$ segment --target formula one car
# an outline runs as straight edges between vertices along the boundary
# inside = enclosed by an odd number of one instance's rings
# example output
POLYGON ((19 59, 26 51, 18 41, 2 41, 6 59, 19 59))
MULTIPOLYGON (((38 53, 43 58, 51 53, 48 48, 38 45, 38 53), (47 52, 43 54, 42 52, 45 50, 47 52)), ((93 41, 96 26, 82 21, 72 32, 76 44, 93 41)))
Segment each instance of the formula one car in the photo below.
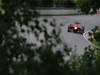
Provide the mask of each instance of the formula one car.
POLYGON ((85 27, 81 26, 81 24, 77 22, 74 24, 70 24, 68 27, 68 32, 71 32, 83 34, 84 32, 84 28, 85 27))

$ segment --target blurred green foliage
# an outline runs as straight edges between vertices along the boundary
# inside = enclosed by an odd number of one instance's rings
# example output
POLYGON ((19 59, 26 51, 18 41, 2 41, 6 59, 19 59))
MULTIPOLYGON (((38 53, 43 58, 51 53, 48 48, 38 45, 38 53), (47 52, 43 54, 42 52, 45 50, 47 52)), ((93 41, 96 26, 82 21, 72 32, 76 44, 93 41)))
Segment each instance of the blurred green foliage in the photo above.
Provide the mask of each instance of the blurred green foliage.
POLYGON ((100 0, 76 0, 76 3, 77 7, 81 9, 81 11, 85 12, 86 14, 90 13, 91 14, 96 13, 96 10, 99 9, 100 5, 100 0), (89 11, 92 9, 93 9, 93 11, 89 11))
MULTIPOLYGON (((24 24, 27 25, 27 22, 32 18, 36 17, 35 14, 33 14, 35 6, 35 0, 3 0, 2 3, 2 9, 3 9, 5 13, 2 13, 1 9, 0 12, 0 75, 100 75, 100 51, 95 48, 93 48, 90 46, 86 48, 84 54, 81 56, 77 56, 77 55, 73 58, 72 59, 65 62, 63 58, 66 53, 67 56, 71 56, 70 55, 71 48, 70 50, 66 45, 64 49, 65 54, 64 55, 61 51, 57 51, 54 53, 52 49, 52 46, 54 46, 54 44, 48 45, 50 44, 47 44, 35 50, 31 49, 30 46, 25 43, 25 39, 21 38, 19 38, 18 33, 15 26, 15 20, 17 20, 20 24, 20 25, 24 24), (20 15, 20 11, 17 15, 15 14, 17 10, 20 10, 23 15, 20 15), (24 18, 23 21, 21 20, 22 16, 24 18), (15 36, 16 36, 16 38, 12 37, 15 36), (32 11, 30 11, 31 9, 32 11)), ((50 37, 45 30, 45 38, 48 40, 50 37)), ((39 21, 35 20, 36 24, 36 28, 39 30, 41 30, 42 29, 38 27, 38 22, 39 21)), ((58 40, 57 44, 59 44, 60 41, 58 37, 58 39, 56 38, 60 35, 59 34, 55 36, 56 39, 54 40, 58 40)), ((47 22, 46 18, 43 22, 47 22)), ((52 24, 50 24, 54 26, 56 25, 52 24)), ((55 30, 54 33, 52 34, 55 34, 55 30)), ((32 29, 34 29, 33 27, 32 29)))

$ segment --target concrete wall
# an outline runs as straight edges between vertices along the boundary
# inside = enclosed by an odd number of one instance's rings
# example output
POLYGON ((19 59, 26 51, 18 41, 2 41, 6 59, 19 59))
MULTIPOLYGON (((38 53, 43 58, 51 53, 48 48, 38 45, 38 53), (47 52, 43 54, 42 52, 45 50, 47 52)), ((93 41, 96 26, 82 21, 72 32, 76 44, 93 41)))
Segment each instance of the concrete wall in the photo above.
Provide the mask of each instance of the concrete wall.
POLYGON ((38 9, 39 13, 40 11, 40 14, 44 15, 42 14, 74 14, 79 13, 79 10, 77 9, 38 9))

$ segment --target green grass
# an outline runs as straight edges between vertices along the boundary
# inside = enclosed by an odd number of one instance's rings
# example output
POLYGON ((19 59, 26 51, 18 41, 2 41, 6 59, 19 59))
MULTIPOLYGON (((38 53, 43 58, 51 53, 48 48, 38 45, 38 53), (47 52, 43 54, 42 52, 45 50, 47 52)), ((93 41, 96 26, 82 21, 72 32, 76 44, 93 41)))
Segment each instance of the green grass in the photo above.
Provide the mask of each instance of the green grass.
POLYGON ((100 29, 94 29, 96 28, 92 29, 92 30, 95 34, 94 33, 94 37, 91 41, 99 50, 100 48, 100 40, 97 38, 100 38, 99 34, 100 36, 100 29))
POLYGON ((1 0, 0 1, 0 9, 2 4, 1 0))
POLYGON ((40 16, 75 16, 86 15, 82 13, 80 14, 44 14, 40 16))
POLYGON ((91 42, 98 48, 100 49, 100 43, 98 43, 94 38, 91 42))
POLYGON ((1 0, 0 0, 0 4, 1 2, 1 0))

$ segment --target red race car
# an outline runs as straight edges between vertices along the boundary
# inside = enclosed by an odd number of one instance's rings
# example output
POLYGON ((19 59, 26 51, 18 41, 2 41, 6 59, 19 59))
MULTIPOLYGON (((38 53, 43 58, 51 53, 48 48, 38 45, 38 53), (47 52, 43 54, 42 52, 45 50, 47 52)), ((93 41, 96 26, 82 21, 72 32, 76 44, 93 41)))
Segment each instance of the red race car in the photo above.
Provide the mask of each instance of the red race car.
POLYGON ((81 24, 77 22, 74 24, 70 24, 68 27, 68 32, 71 32, 83 34, 84 32, 84 28, 85 27, 81 26, 81 24))

